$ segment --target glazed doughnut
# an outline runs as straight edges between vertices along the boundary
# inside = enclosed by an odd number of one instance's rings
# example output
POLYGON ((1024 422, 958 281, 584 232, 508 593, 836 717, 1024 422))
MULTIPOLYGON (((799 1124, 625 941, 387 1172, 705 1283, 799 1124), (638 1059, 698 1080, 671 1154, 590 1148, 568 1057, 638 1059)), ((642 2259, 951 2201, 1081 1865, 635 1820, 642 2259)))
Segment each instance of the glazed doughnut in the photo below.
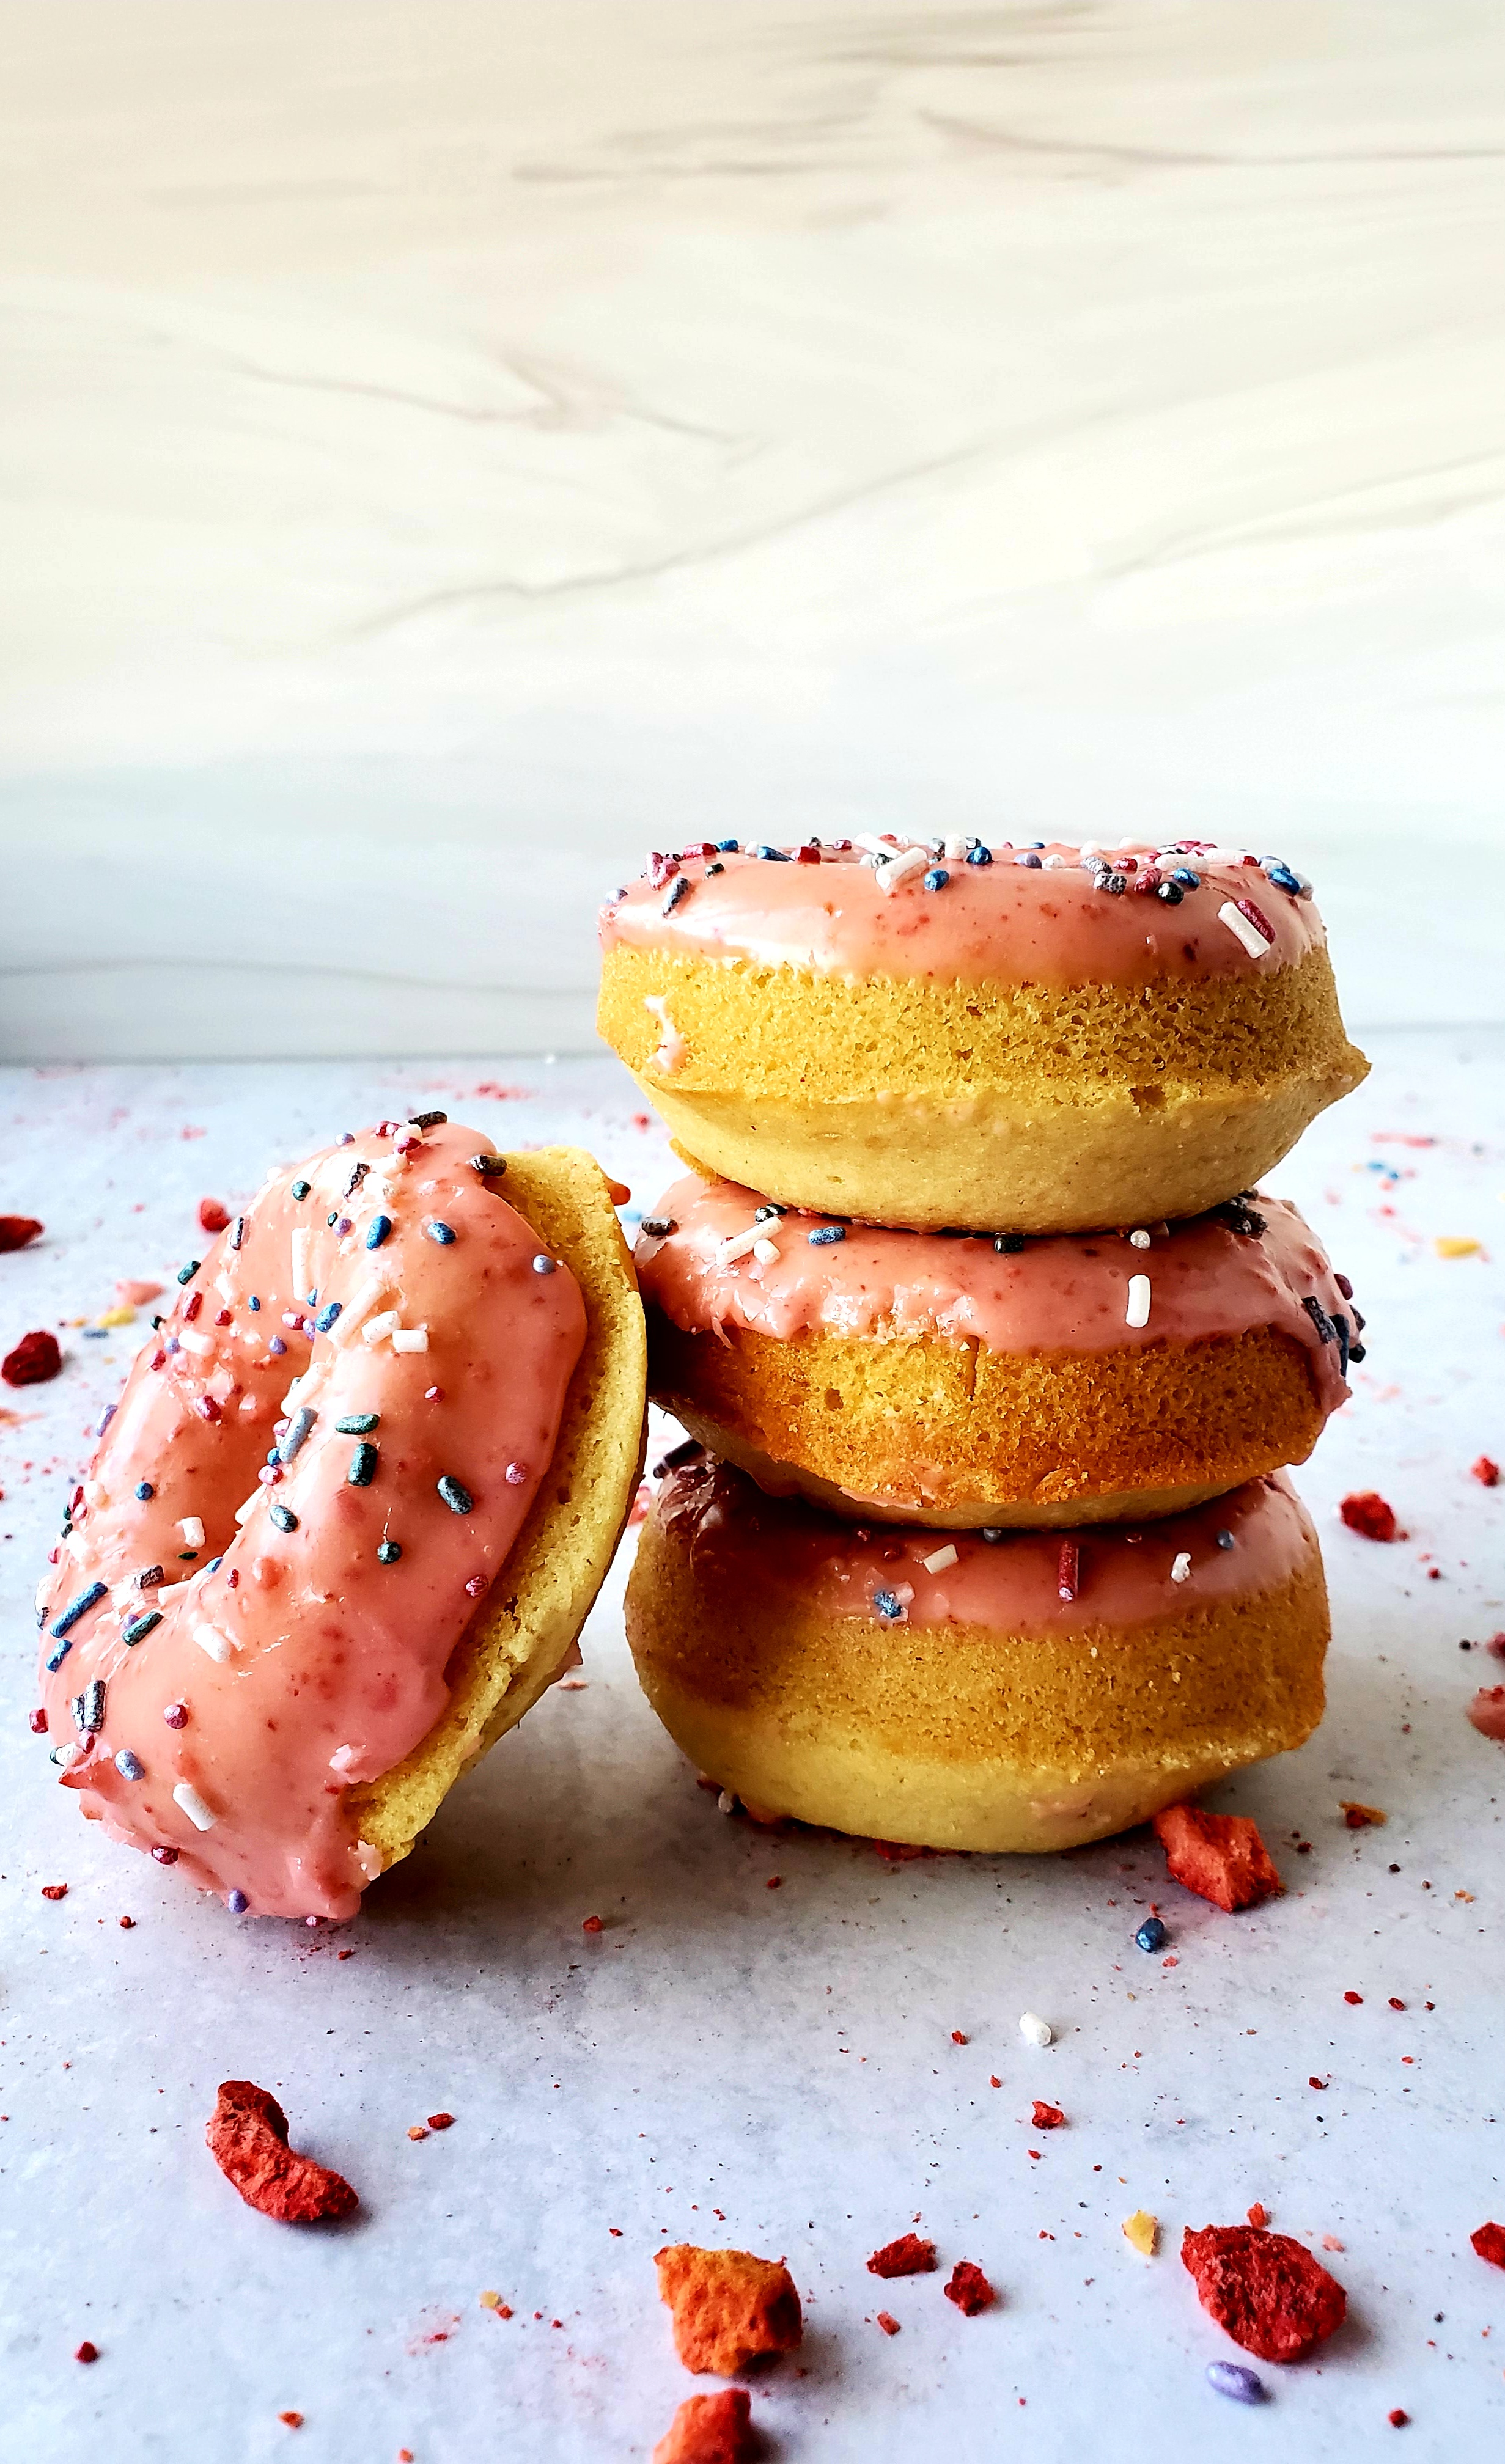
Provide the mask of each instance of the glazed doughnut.
POLYGON ((1257 1182, 1318 1111, 1361 1081, 1368 1066, 1343 1034, 1322 927, 1306 885, 1284 865, 1187 842, 1162 850, 1134 841, 1110 856, 1063 845, 992 850, 978 842, 949 842, 943 861, 894 840, 885 859, 841 844, 786 850, 702 845, 652 866, 603 908, 600 1031, 632 1070, 686 1161, 793 1205, 895 1225, 1035 1232, 1092 1229, 1199 1214, 1257 1182))
POLYGON ((669 1475, 644 1526, 627 1594, 627 1629, 642 1684, 664 1726, 698 1769, 761 1811, 864 1836, 938 1848, 1009 1852, 1070 1848, 1127 1828, 1234 1770, 1302 1743, 1321 1718, 1328 1614, 1320 1556, 1309 1518, 1279 1473, 1165 1522, 1069 1535, 1018 1531, 991 1545, 976 1534, 918 1535, 907 1527, 854 1529, 794 1500, 770 1500, 735 1468, 706 1460, 669 1475))
POLYGON ((1309 1454, 1329 1415, 1347 1398, 1346 1371, 1361 1319, 1296 1210, 1262 1195, 1188 1222, 1116 1235, 1009 1236, 1005 1242, 839 1224, 828 1218, 772 1209, 745 1188, 687 1177, 646 1217, 635 1263, 648 1313, 651 1396, 716 1454, 737 1463, 771 1493, 800 1492, 836 1513, 952 1528, 1064 1526, 1171 1514, 1309 1454))
POLYGON ((183 1270, 175 1306, 133 1364, 39 1595, 43 1694, 53 1763, 107 1832, 258 1915, 347 1918, 367 1882, 409 1850, 454 1780, 562 1672, 621 1534, 641 1466, 644 1347, 640 1306, 607 1180, 588 1155, 565 1148, 498 1158, 485 1138, 432 1113, 360 1134, 270 1177, 246 1212, 183 1270))

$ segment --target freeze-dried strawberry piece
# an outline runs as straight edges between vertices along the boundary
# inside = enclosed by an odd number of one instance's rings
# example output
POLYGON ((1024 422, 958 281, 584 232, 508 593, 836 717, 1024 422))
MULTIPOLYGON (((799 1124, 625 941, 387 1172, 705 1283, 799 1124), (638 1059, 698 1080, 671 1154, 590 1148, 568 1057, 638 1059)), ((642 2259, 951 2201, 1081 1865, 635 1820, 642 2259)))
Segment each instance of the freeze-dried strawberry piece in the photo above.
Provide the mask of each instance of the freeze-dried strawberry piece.
POLYGON ((358 2193, 343 2176, 290 2149, 287 2120, 282 2108, 269 2093, 250 2081, 229 2080, 220 2085, 217 2107, 206 2129, 206 2141, 216 2162, 246 2203, 277 2221, 311 2222, 345 2216, 359 2205, 358 2193))
POLYGON ((1036 2099, 1032 2104, 1032 2127, 1041 2131, 1058 2129, 1065 2125, 1066 2118, 1063 2110, 1036 2099))
POLYGON ((198 1202, 197 1219, 202 1229, 210 1234, 215 1234, 227 1228, 231 1219, 229 1212, 221 1202, 207 1196, 198 1202))
POLYGON ((1341 1519, 1346 1527, 1375 1541, 1387 1543, 1396 1540, 1398 1528, 1394 1510, 1376 1491, 1351 1493, 1342 1500, 1339 1508, 1341 1519))
POLYGON ((1167 1808, 1154 1817, 1153 1828, 1166 1853, 1170 1877, 1230 1913, 1280 1892, 1282 1885, 1254 1822, 1248 1817, 1216 1815, 1185 1803, 1167 1808))
POLYGON ((653 2451, 652 2464, 748 2464, 757 2452, 757 2440, 750 2420, 750 2399, 743 2389, 729 2389, 690 2397, 677 2408, 669 2431, 653 2451))
POLYGON ((1471 2234, 1471 2244, 1477 2255, 1494 2265, 1505 2269, 1505 2227, 1494 2222, 1487 2222, 1471 2234))
POLYGON ((885 2279, 933 2271, 936 2266, 935 2243, 907 2233, 873 2254, 867 2263, 868 2272, 885 2279))
POLYGON ((1334 2332, 1346 2314, 1346 2294, 1334 2277, 1298 2242, 1287 2235, 1247 2226, 1184 2231, 1182 2251, 1183 2262, 1195 2280, 1201 2304, 1236 2343, 1267 2362, 1288 2362, 1303 2357, 1334 2332))
POLYGON ((41 1221, 19 1215, 0 1215, 0 1253, 16 1250, 28 1244, 41 1233, 44 1227, 41 1221))
POLYGON ((17 1387, 49 1381, 59 1374, 61 1357, 55 1336, 50 1331, 38 1330, 28 1332, 0 1363, 0 1375, 8 1384, 17 1387))
POLYGON ((660 2298, 671 2310, 676 2352, 687 2369, 731 2377, 754 2359, 793 2349, 802 2341, 803 2325, 799 2296, 786 2266, 736 2249, 710 2250, 687 2244, 667 2246, 655 2255, 660 2298))
POLYGON ((956 2265, 943 2289, 946 2298, 968 2317, 976 2316, 993 2304, 997 2298, 994 2288, 979 2267, 970 2261, 961 2260, 956 2265))

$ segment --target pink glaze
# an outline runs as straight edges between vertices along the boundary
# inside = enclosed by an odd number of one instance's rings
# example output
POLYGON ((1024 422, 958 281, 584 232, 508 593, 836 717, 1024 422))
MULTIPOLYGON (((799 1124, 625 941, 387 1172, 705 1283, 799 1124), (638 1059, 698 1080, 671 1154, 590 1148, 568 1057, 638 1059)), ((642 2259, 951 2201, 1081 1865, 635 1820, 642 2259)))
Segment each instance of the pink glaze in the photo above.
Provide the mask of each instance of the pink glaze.
POLYGON ((1196 1509, 1140 1527, 1096 1527, 1073 1533, 1015 1530, 994 1545, 972 1533, 846 1525, 794 1499, 771 1499, 732 1466, 705 1458, 665 1477, 653 1511, 690 1548, 697 1581, 733 1598, 773 1583, 787 1591, 791 1604, 813 1605, 826 1615, 931 1627, 950 1623, 984 1626, 1003 1635, 1125 1628, 1252 1598, 1280 1585, 1316 1551, 1311 1523, 1284 1474, 1268 1475, 1196 1509), (1074 1554, 1074 1599, 1061 1597, 1063 1550, 1074 1554), (902 1616, 885 1620, 874 1604, 878 1593, 895 1595, 902 1616), (922 1561, 952 1550, 956 1560, 932 1573, 922 1561), (1173 1579, 1171 1568, 1184 1553, 1191 1561, 1183 1580, 1173 1579), (1231 1548, 1218 1546, 1219 1531, 1231 1534, 1231 1548))
POLYGON ((1467 1708, 1467 1717, 1480 1734, 1505 1745, 1505 1685, 1480 1688, 1467 1708))
POLYGON ((1294 964, 1325 940, 1312 899, 1275 888, 1260 865, 1220 848, 1217 861, 1167 851, 1138 841, 1111 852, 1128 886, 1120 896, 1098 890, 1076 847, 1059 843, 1040 850, 1041 869, 1029 869, 1004 849, 985 867, 945 860, 946 887, 926 891, 920 871, 885 892, 858 851, 825 847, 818 862, 775 862, 743 853, 686 853, 671 874, 662 860, 600 912, 602 948, 655 949, 670 957, 738 959, 858 979, 874 976, 951 982, 1050 985, 1127 984, 1240 976, 1294 964), (1251 900, 1272 929, 1272 942, 1252 956, 1218 913, 1227 901, 1251 900), (1162 875, 1180 863, 1201 875, 1201 886, 1172 907, 1134 887, 1147 872, 1162 875), (670 904, 681 879, 690 886, 670 904))
POLYGON ((348 1917, 377 1867, 343 1801, 346 1787, 386 1773, 424 1738, 447 1706, 449 1661, 510 1551, 553 1454, 566 1389, 585 1339, 585 1306, 568 1267, 534 1272, 538 1236, 467 1160, 491 1147, 478 1133, 441 1122, 399 1155, 392 1134, 370 1131, 270 1177, 242 1220, 216 1238, 158 1334, 138 1354, 75 1508, 75 1528, 42 1591, 46 1629, 96 1579, 110 1593, 74 1625, 58 1670, 45 1671, 60 1643, 43 1630, 43 1694, 53 1744, 79 1738, 69 1704, 95 1678, 106 1685, 103 1729, 63 1777, 114 1837, 143 1848, 170 1848, 198 1886, 244 1893, 257 1914, 348 1917), (298 1373, 293 1406, 316 1413, 312 1430, 275 1484, 257 1481, 298 1373), (361 1436, 337 1432, 340 1418, 375 1411, 378 1463, 369 1486, 346 1480, 361 1436), (395 1352, 390 1331, 367 1344, 361 1328, 387 1310, 429 1334, 429 1350, 395 1352), (187 1782, 216 1818, 201 1832, 172 1795, 187 1782), (161 1606, 162 1623, 131 1647, 122 1638, 129 1617, 161 1606), (471 1493, 473 1511, 453 1512, 435 1489, 446 1473, 471 1493), (308 1291, 343 1309, 331 1331, 314 1332, 308 1291), (378 1212, 394 1227, 374 1252, 365 1237, 378 1212), (193 1562, 180 1522, 193 1516, 205 1530, 193 1562), (123 1750, 138 1756, 145 1775, 129 1780, 112 1759, 123 1750), (274 1528, 271 1500, 297 1514, 296 1530, 274 1528), (131 1578, 159 1566, 175 1595, 131 1578), (437 1220, 457 1236, 441 1246, 424 1229, 437 1220), (388 1566, 375 1552, 389 1538, 403 1553, 388 1566), (302 1258, 298 1292, 292 1287, 294 1235, 302 1258))
POLYGON ((838 1337, 934 1336, 960 1344, 973 1340, 999 1353, 1142 1350, 1162 1341, 1184 1344, 1270 1326, 1297 1339, 1308 1353, 1317 1399, 1329 1414, 1347 1398, 1338 1340, 1324 1342, 1302 1299, 1315 1296, 1327 1319, 1354 1316, 1318 1243, 1294 1206, 1260 1195, 1253 1202, 1267 1228, 1258 1237, 1237 1234, 1216 1214, 1154 1230, 1147 1249, 1116 1235, 1059 1235, 1031 1240, 1017 1254, 998 1254, 987 1240, 850 1224, 841 1243, 810 1245, 808 1232, 836 1219, 789 1211, 762 1227, 781 1252, 776 1262, 718 1263, 719 1244, 751 1226, 760 1199, 735 1183, 690 1175, 675 1183, 648 1219, 673 1221, 672 1235, 640 1237, 635 1259, 643 1296, 686 1332, 717 1332, 729 1325, 783 1340, 807 1331, 838 1337), (1128 1281, 1140 1274, 1151 1284, 1150 1314, 1142 1329, 1126 1323, 1128 1281))

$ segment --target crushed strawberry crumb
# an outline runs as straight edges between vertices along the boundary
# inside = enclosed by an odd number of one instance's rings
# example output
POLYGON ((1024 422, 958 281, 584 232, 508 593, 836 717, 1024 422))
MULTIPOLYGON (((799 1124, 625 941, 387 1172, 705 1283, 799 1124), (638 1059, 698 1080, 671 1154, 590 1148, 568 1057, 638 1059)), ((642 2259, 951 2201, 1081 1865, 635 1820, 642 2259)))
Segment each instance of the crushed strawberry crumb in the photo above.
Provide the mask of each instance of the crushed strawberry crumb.
POLYGON ((1376 1491, 1351 1493, 1341 1501, 1339 1511, 1342 1521, 1347 1528, 1374 1541, 1386 1543, 1394 1541, 1398 1535, 1397 1520, 1393 1509, 1376 1491))

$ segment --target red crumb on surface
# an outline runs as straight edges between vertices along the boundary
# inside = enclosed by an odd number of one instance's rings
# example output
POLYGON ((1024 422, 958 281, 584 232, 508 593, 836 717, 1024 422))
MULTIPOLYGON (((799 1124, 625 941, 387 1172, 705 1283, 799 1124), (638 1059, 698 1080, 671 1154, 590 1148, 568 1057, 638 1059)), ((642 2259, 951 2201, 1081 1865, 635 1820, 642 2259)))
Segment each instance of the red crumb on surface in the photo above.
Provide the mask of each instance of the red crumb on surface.
POLYGON ((69 1885, 65 1882, 41 1886, 41 1896, 48 1901, 58 1902, 67 1896, 69 1885))
POLYGON ((1505 1685, 1480 1688, 1467 1707, 1467 1718, 1478 1732, 1494 1741, 1505 1743, 1505 1685))
POLYGON ((0 1375, 11 1386, 17 1387, 49 1381, 59 1374, 61 1357, 55 1336, 46 1330, 36 1330, 27 1333, 0 1363, 0 1375))
POLYGON ((27 1245, 45 1229, 40 1221, 22 1215, 0 1215, 0 1253, 17 1250, 27 1245))
POLYGON ((599 1934, 603 1929, 603 1920, 597 1915, 590 1915, 582 1921, 582 1930, 589 1934, 599 1934))
POLYGON ((652 2464, 749 2464, 758 2450, 750 2416, 750 2398, 744 2389, 729 2389, 690 2397, 678 2406, 669 2431, 653 2450, 652 2464))
MULTIPOLYGON (((292 2429, 299 2429, 303 2424, 304 2417, 300 2411, 289 2409, 278 2411, 278 2421, 292 2429)), ((205 1228, 213 1229, 222 1227, 207 1226, 205 1228)))
POLYGON ((120 1916, 118 1923, 120 1929, 135 1929, 136 1920, 127 1914, 120 1916))
POLYGON ((1066 2117, 1063 2110, 1037 2100, 1032 2102, 1031 2126, 1037 2130, 1044 2131, 1057 2129, 1065 2126, 1066 2117))
POLYGON ((1486 1455, 1481 1454, 1471 1466, 1472 1477, 1483 1485, 1490 1487, 1497 1485, 1501 1477, 1499 1464, 1486 1455))
POLYGON ((994 2288, 979 2267, 970 2261, 963 2260, 957 2262, 943 2289, 945 2297, 966 2316, 976 2316, 994 2304, 997 2299, 994 2288))
POLYGON ((908 2233, 873 2253, 867 2263, 867 2271, 882 2278, 892 2278, 933 2271, 936 2267, 935 2243, 908 2233))
POLYGON ((965 2034, 959 2030, 952 2030, 951 2035, 951 2041, 958 2045, 964 2045, 968 2043, 969 2039, 965 2034))
POLYGON ((422 2124, 414 2124, 409 2126, 407 2134, 410 2142, 421 2142, 426 2140, 430 2133, 427 2127, 422 2124))
POLYGON ((1248 1817, 1217 1815, 1184 1802, 1155 1815, 1152 1827, 1166 1854, 1170 1878, 1228 1912, 1235 1912, 1280 1892, 1282 1885, 1254 1822, 1248 1817))
POLYGON ((99 2348, 90 2341, 84 2340, 76 2350, 74 2359, 80 2364, 91 2364, 99 2359, 99 2348))
POLYGON ((1357 1830, 1368 1827, 1383 1827, 1388 1820, 1384 1811, 1359 1801, 1341 1800, 1340 1807, 1347 1828, 1357 1830))
POLYGON ((29 1712, 29 1728, 33 1734, 48 1734, 49 1726, 48 1715, 45 1707, 38 1706, 29 1712))
POLYGON ((443 2131, 453 2126, 455 2119, 453 2114, 443 2111, 432 2114, 427 2117, 428 2127, 432 2131, 443 2131))
POLYGON ((675 2347, 683 2365, 695 2372, 732 2376, 755 2359, 794 2349, 802 2341, 803 2323, 799 2295, 786 2265, 736 2249, 713 2250, 685 2244, 663 2247, 655 2255, 659 2296, 671 2311, 675 2347))
POLYGON ((282 2108, 269 2093, 250 2081, 232 2080, 221 2083, 216 2109, 206 2129, 206 2142, 217 2164, 246 2203, 275 2220, 295 2223, 321 2221, 348 2215, 359 2205, 358 2193, 341 2175, 292 2150, 288 2144, 288 2123, 282 2108))
POLYGON ((1471 2237, 1471 2246, 1479 2257, 1497 2267, 1505 2269, 1505 2227, 1495 2222, 1487 2222, 1473 2232, 1471 2237))
POLYGON ((1404 2409, 1397 2407, 1390 2409, 1386 2416, 1388 2424, 1393 2427, 1408 2426, 1410 2417, 1404 2409))
POLYGON ((1350 2006, 1357 2007, 1362 2004, 1363 1997, 1354 1990, 1346 1990, 1343 1995, 1344 2003, 1350 2006))
POLYGON ((874 1838, 871 1843, 874 1851, 883 1860, 891 1862, 905 1862, 932 1857, 936 1852, 926 1846, 874 1838))
POLYGON ((1306 2355, 1335 2331, 1347 2313, 1344 2289, 1299 2242, 1287 2235, 1237 2226, 1184 2232, 1182 2261, 1194 2279, 1202 2305, 1239 2346, 1269 2362, 1289 2362, 1306 2355))
POLYGON ((1268 2226, 1270 2219, 1269 2212, 1261 2203, 1256 2202, 1247 2211, 1247 2220, 1250 2228, 1261 2230, 1268 2226))
POLYGON ((210 1196, 200 1199, 197 1209, 197 1221, 207 1233, 215 1234, 227 1228, 231 1219, 229 1212, 221 1202, 210 1196))
POLYGON ((1376 1491, 1352 1492, 1341 1501, 1339 1510, 1342 1521, 1347 1528, 1376 1542, 1394 1542, 1398 1533, 1396 1517, 1392 1508, 1376 1491))
POLYGON ((886 2336, 893 2337, 900 2332, 900 2322, 887 2310, 876 2313, 875 2322, 886 2336))

